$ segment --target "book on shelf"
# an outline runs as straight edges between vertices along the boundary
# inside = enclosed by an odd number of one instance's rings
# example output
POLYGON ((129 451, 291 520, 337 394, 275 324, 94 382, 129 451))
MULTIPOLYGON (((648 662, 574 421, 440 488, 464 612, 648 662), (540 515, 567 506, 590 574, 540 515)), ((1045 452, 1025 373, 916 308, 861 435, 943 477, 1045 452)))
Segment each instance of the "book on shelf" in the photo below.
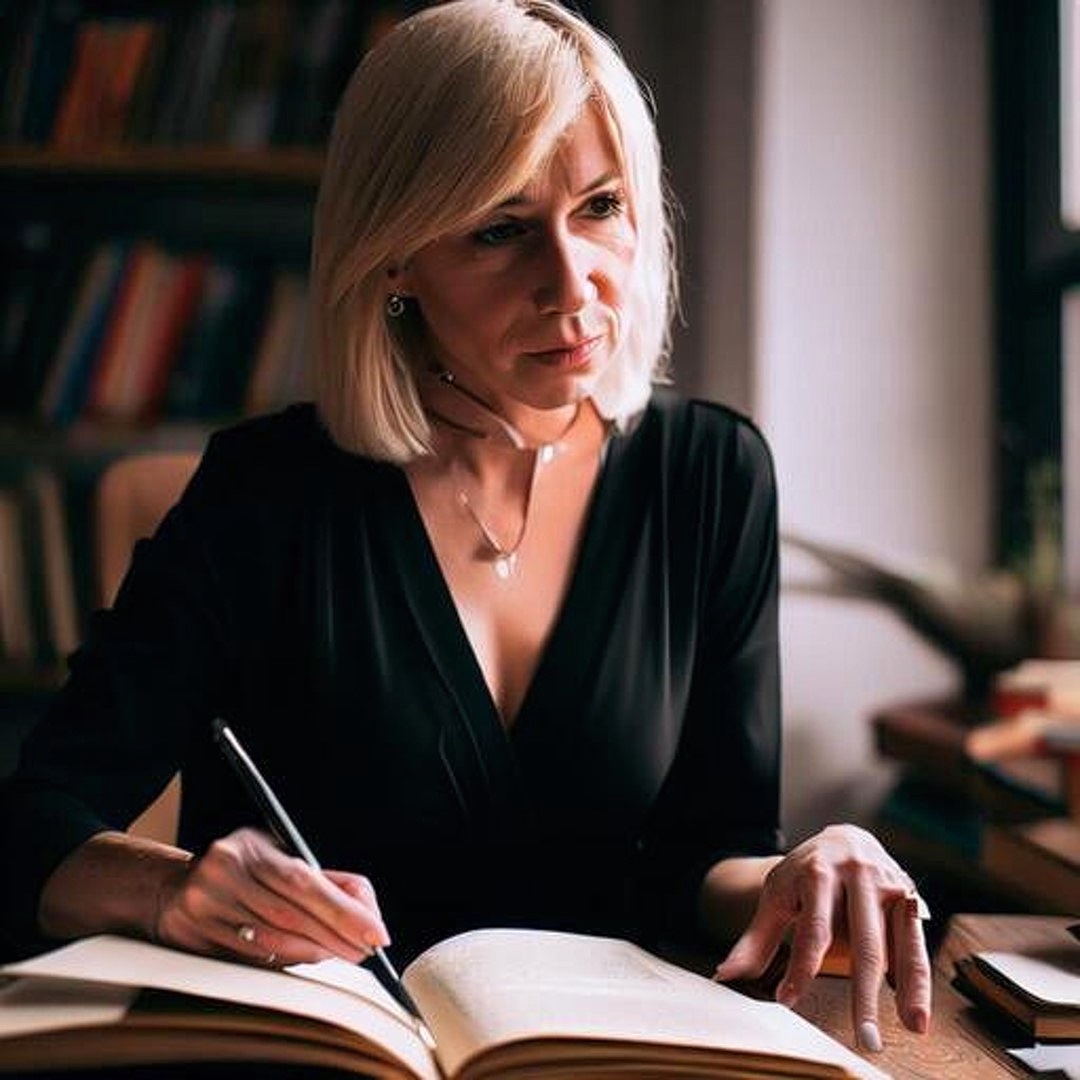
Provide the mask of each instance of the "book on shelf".
POLYGON ((356 45, 357 32, 356 5, 344 0, 321 0, 309 7, 297 9, 296 45, 283 72, 279 107, 276 114, 273 135, 274 142, 292 145, 312 145, 322 142, 329 130, 333 109, 357 59, 367 44, 356 45), (353 41, 355 47, 342 51, 341 41, 353 41))
POLYGON ((0 70, 3 74, 0 84, 0 134, 7 140, 17 140, 24 136, 23 126, 38 49, 45 31, 47 13, 45 4, 30 4, 23 11, 13 3, 0 5, 0 70))
MULTIPOLYGON (((47 142, 68 79, 80 22, 83 12, 80 0, 56 0, 56 2, 29 5, 37 10, 28 19, 23 29, 28 34, 27 51, 8 70, 12 78, 26 84, 22 96, 16 91, 6 100, 11 110, 11 120, 5 125, 8 136, 33 143, 47 142)), ((12 28, 12 39, 17 41, 17 32, 12 28)))
POLYGON ((230 45, 231 62, 223 67, 220 80, 211 104, 207 129, 207 141, 243 148, 256 148, 270 145, 280 102, 280 91, 291 52, 296 23, 295 8, 284 0, 264 0, 260 3, 241 5, 237 10, 230 45))
MULTIPOLYGON (((41 369, 35 381, 36 414, 47 423, 63 427, 79 419, 148 423, 164 418, 218 420, 249 411, 266 411, 309 396, 307 341, 307 284, 302 274, 288 270, 273 272, 257 263, 233 263, 202 253, 172 254, 148 239, 100 244, 71 276, 67 314, 56 318, 56 307, 40 289, 34 295, 54 322, 53 347, 33 362, 41 369)), ((16 385, 27 354, 0 355, 0 389, 16 385)), ((0 295, 0 316, 22 317, 23 299, 10 284, 0 295)), ((32 316, 42 322, 45 310, 32 316)))
POLYGON ((115 297, 110 307, 102 340, 93 364, 93 370, 87 395, 83 408, 93 416, 120 418, 118 402, 127 367, 137 362, 151 325, 157 316, 158 292, 167 269, 163 253, 150 242, 139 242, 133 247, 127 257, 115 297))
POLYGON ((384 1078, 435 1080, 489 1076, 568 1076, 852 1077, 881 1080, 883 1073, 793 1012, 774 1002, 758 1001, 667 963, 625 941, 554 932, 496 929, 467 932, 434 945, 405 969, 403 979, 435 1037, 436 1051, 430 1051, 410 1018, 367 969, 335 960, 272 971, 174 951, 156 945, 107 936, 88 939, 0 970, 15 979, 0 990, 0 1069, 39 1069, 200 1061, 242 1061, 336 1068, 384 1078))
MULTIPOLYGON (((249 148, 280 144, 314 145, 325 139, 336 101, 362 49, 366 47, 365 7, 346 0, 209 0, 197 5, 157 3, 111 9, 77 0, 53 0, 49 2, 0 5, 0 88, 3 92, 0 138, 74 149, 122 143, 153 143, 166 145, 217 144, 249 148)), ((378 21, 396 20, 403 5, 370 4, 378 21)))
POLYGON ((66 149, 116 144, 123 140, 131 107, 131 102, 142 68, 151 52, 155 36, 161 28, 151 19, 110 18, 106 19, 88 18, 78 25, 70 74, 58 105, 52 132, 52 145, 66 149))
POLYGON ((185 419, 210 419, 224 416, 237 409, 244 395, 265 314, 267 291, 263 275, 254 269, 216 260, 209 265, 192 317, 190 330, 183 343, 164 392, 163 411, 168 416, 185 419))
POLYGON ((195 24, 196 34, 194 63, 187 69, 190 85, 184 105, 171 133, 173 140, 183 143, 195 143, 204 141, 210 124, 212 107, 229 53, 237 6, 229 0, 216 0, 204 8, 201 20, 195 24))
POLYGON ((1034 954, 1000 951, 977 952, 956 961, 954 985, 977 1004, 988 1006, 1019 1024, 1029 1036, 1038 1041, 1080 1041, 1080 944, 1065 939, 1059 946, 1045 948, 1034 954))
POLYGON ((4 237, 0 251, 2 266, 0 270, 0 412, 18 416, 32 411, 57 345, 62 324, 56 313, 66 309, 78 278, 81 261, 67 246, 63 230, 53 222, 32 218, 4 237))
POLYGON ((171 373, 186 338, 191 330, 200 295, 204 286, 208 261, 205 256, 186 256, 169 260, 166 279, 162 287, 157 313, 144 349, 131 368, 119 406, 122 416, 140 419, 150 419, 160 414, 171 373))
POLYGON ((6 661, 18 665, 30 665, 35 659, 36 645, 30 600, 27 589, 27 570, 25 562, 25 533, 20 499, 15 491, 9 488, 0 488, 0 654, 6 661))
POLYGON ((133 251, 109 319, 109 325, 98 356, 86 411, 93 416, 123 421, 155 419, 159 415, 171 371, 193 321, 205 276, 206 256, 174 256, 151 244, 140 244, 133 251))
POLYGON ((30 470, 26 481, 33 512, 37 519, 37 534, 40 540, 40 571, 43 584, 48 633, 48 662, 64 661, 78 646, 81 636, 80 610, 75 584, 71 538, 63 484, 55 471, 41 466, 30 470))
POLYGON ((284 272, 275 276, 270 296, 265 325, 254 362, 245 402, 247 413, 258 414, 306 396, 308 291, 306 280, 300 274, 284 272))
POLYGON ((1068 818, 1049 818, 1029 823, 1009 825, 989 824, 984 828, 980 863, 985 871, 1041 911, 1066 914, 1080 912, 1080 824, 1068 818))
POLYGON ((75 589, 70 537, 62 483, 56 471, 46 466, 20 463, 8 469, 0 487, 0 656, 10 667, 45 670, 54 667, 77 647, 80 634, 80 614, 75 589))
POLYGON ((872 718, 877 752, 904 765, 927 781, 936 784, 952 795, 964 797, 990 820, 1021 821, 1059 815, 1066 811, 1065 788, 1059 763, 1043 755, 1041 742, 1033 741, 1026 722, 1022 718, 973 724, 964 722, 962 707, 956 703, 917 703, 881 710, 872 718))
POLYGON ((91 257, 83 273, 52 363, 42 389, 38 407, 41 417, 50 423, 63 424, 75 419, 80 414, 93 376, 94 366, 106 328, 113 302, 121 282, 127 260, 128 246, 120 242, 110 242, 98 247, 91 257))

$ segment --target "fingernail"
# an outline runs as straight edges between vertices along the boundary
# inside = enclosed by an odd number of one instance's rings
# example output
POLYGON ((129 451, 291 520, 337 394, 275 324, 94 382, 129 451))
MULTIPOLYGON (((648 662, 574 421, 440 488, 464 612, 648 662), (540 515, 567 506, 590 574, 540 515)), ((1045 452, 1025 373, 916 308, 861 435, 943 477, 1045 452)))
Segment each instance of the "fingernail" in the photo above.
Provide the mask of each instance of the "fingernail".
POLYGON ((390 944, 389 936, 385 930, 380 931, 375 929, 367 931, 365 939, 372 948, 384 947, 390 944))
POLYGON ((922 1009, 914 1009, 909 1013, 908 1020, 908 1027, 913 1031, 920 1034, 925 1034, 929 1026, 929 1017, 927 1012, 922 1009))
POLYGON ((797 999, 796 988, 794 984, 789 981, 785 981, 777 988, 776 995, 776 1000, 781 1004, 789 1007, 793 1005, 797 999))
POLYGON ((873 1021, 864 1021, 858 1025, 857 1034, 858 1042, 861 1048, 869 1052, 878 1053, 882 1051, 883 1046, 878 1026, 873 1021))

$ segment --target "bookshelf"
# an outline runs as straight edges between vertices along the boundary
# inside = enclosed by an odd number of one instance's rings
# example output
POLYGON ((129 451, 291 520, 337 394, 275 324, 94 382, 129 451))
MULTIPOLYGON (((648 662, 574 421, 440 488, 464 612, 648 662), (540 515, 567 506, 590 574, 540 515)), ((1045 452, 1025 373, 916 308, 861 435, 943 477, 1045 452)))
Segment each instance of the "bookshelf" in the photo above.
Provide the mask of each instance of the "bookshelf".
MULTIPOLYGON (((103 469, 120 457, 147 451, 200 451, 215 427, 307 397, 306 279, 314 206, 333 109, 360 56, 396 22, 433 0, 16 0, 0 6, 0 778, 12 767, 21 737, 61 678, 73 633, 57 628, 55 595, 66 590, 63 608, 78 612, 77 641, 96 602, 95 493, 103 469)), ((573 4, 589 18, 601 22, 591 4, 573 4)))
POLYGON ((72 642, 50 616, 50 589, 67 588, 82 627, 95 602, 94 493, 101 473, 113 459, 144 451, 200 450, 216 426, 306 397, 306 273, 314 204, 333 107, 359 56, 395 21, 427 4, 413 0, 205 0, 181 5, 162 0, 22 0, 0 7, 0 505, 0 776, 10 768, 20 738, 59 679, 72 642), (57 551, 68 567, 56 582, 57 551))
MULTIPOLYGON (((147 451, 200 451, 214 428, 307 397, 307 272, 314 206, 333 109, 360 56, 391 27, 433 0, 16 0, 0 6, 0 778, 11 768, 19 740, 61 678, 72 634, 59 634, 49 607, 56 589, 67 589, 82 631, 97 598, 93 552, 96 484, 105 468, 119 457, 147 451)), ((602 27, 597 4, 570 4, 602 27)))

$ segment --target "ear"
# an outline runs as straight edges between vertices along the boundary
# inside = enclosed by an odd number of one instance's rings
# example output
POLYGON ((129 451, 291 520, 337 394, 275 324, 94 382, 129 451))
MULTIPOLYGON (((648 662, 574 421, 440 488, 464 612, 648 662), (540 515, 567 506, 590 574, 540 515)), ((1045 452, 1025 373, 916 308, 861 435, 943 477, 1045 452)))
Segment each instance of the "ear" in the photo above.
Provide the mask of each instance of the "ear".
POLYGON ((392 263, 387 266, 386 273, 387 282, 393 292, 402 297, 407 297, 411 295, 409 282, 408 263, 392 263))

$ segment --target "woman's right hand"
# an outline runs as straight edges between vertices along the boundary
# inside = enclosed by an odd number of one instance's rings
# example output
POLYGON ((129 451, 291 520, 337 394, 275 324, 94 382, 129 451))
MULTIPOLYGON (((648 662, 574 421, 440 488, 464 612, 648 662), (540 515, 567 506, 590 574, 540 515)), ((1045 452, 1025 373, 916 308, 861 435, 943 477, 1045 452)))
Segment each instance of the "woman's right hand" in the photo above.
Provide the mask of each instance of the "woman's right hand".
POLYGON ((161 885, 152 936, 161 943, 192 951, 221 955, 271 967, 302 962, 314 962, 334 955, 356 963, 370 955, 374 947, 390 944, 371 883, 361 875, 335 870, 315 871, 301 859, 284 853, 267 834, 245 827, 214 842, 201 857, 179 864, 161 885))

